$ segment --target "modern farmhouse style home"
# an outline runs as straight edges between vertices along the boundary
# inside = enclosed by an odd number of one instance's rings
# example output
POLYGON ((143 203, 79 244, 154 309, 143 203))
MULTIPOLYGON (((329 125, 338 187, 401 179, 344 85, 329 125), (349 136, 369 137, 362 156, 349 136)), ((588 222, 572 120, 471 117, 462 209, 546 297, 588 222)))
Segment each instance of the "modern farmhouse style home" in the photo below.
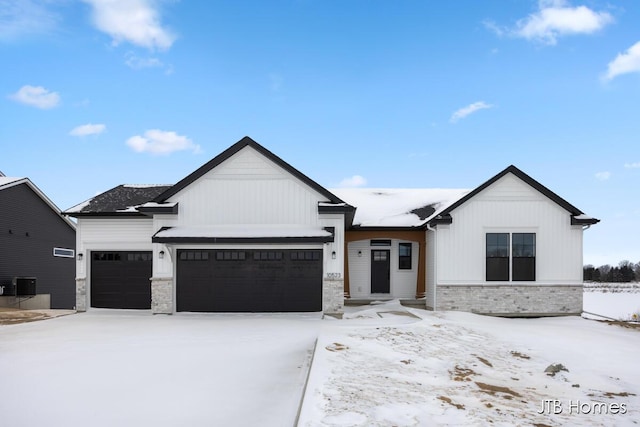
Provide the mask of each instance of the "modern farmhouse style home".
POLYGON ((120 185, 64 212, 77 218, 77 309, 81 311, 90 307, 151 309, 152 313, 172 313, 177 311, 238 312, 321 311, 332 313, 342 312, 345 299, 364 300, 391 299, 420 299, 428 309, 461 310, 487 314, 524 316, 574 314, 582 312, 582 231, 597 222, 512 165, 474 190, 412 189, 345 189, 327 190, 247 136, 173 186, 120 185))
POLYGON ((172 313, 177 311, 224 312, 244 312, 313 311, 340 312, 343 307, 344 233, 353 216, 353 208, 251 139, 247 136, 173 186, 142 186, 120 185, 65 212, 78 220, 77 247, 77 310, 84 310, 88 307, 151 309, 153 313, 172 313))

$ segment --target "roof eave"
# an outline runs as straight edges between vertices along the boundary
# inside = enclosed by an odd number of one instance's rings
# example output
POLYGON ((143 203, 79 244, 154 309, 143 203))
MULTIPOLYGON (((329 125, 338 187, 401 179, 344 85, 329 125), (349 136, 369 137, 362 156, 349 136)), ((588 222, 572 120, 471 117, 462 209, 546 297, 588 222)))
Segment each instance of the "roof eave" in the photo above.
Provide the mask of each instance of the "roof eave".
POLYGON ((592 225, 596 224, 600 222, 600 220, 596 218, 576 218, 576 216, 572 215, 571 218, 571 225, 592 225))

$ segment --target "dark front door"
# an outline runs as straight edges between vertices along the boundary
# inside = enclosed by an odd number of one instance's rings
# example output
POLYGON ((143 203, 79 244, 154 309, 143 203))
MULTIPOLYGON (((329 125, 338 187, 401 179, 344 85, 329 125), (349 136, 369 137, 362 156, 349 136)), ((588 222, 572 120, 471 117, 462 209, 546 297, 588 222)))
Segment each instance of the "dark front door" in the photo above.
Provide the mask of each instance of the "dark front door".
POLYGON ((379 250, 375 249, 371 251, 371 293, 390 293, 390 250, 379 250))
POLYGON ((322 250, 253 250, 179 250, 177 265, 177 311, 214 312, 309 312, 322 310, 322 250))
POLYGON ((131 309, 151 309, 151 287, 150 280, 152 273, 152 252, 135 252, 111 251, 109 252, 92 252, 91 265, 91 288, 90 293, 91 307, 104 308, 131 309))

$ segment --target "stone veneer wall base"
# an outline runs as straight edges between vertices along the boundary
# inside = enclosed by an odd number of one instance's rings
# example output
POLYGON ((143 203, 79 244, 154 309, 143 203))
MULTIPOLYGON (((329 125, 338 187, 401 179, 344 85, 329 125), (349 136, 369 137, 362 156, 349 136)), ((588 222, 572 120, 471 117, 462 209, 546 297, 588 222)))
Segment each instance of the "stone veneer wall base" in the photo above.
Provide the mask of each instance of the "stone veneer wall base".
POLYGON ((546 316, 579 315, 583 312, 583 289, 582 284, 570 285, 517 285, 513 284, 495 285, 484 285, 438 285, 436 293, 437 310, 450 310, 509 317, 535 317, 546 316))

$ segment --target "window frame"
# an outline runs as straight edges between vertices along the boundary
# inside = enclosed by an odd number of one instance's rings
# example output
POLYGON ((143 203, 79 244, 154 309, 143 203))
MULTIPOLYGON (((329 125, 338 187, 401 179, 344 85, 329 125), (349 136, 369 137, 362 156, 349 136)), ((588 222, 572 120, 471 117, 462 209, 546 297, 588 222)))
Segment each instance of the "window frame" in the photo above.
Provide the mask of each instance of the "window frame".
POLYGON ((537 278, 536 260, 537 256, 537 241, 536 232, 531 230, 521 231, 485 231, 485 282, 535 282, 537 278), (506 235, 507 241, 506 246, 496 239, 494 242, 490 242, 490 235, 502 236, 506 235), (502 275, 492 274, 500 269, 506 269, 506 275, 503 270, 502 275), (489 264, 497 264, 492 266, 489 264))
POLYGON ((71 258, 75 258, 75 250, 73 249, 68 248, 54 247, 53 250, 53 257, 71 258), (58 251, 67 251, 67 254, 62 254, 58 251))
POLYGON ((413 270, 413 243, 409 242, 398 242, 398 270, 413 270), (409 254, 403 254, 402 248, 407 248, 409 254))

